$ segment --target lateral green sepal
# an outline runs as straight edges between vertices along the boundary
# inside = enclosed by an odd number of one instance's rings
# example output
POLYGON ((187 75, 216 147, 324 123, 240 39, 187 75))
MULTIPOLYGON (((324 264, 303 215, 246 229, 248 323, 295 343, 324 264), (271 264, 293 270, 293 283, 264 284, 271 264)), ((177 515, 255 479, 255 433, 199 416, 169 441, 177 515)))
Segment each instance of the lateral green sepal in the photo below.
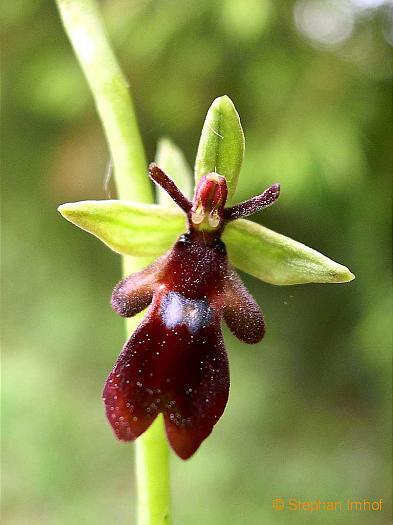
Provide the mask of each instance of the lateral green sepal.
POLYGON ((186 218, 183 213, 175 209, 158 205, 136 203, 118 200, 107 200, 97 201, 93 200, 62 204, 58 209, 62 216, 75 225, 97 237, 114 251, 123 255, 140 256, 158 256, 163 254, 175 241, 178 236, 187 230, 186 218))
POLYGON ((356 277, 344 266, 335 262, 317 251, 305 245, 251 221, 240 219, 227 225, 223 235, 223 240, 227 247, 230 262, 241 270, 248 273, 261 280, 276 285, 287 285, 313 283, 344 283, 352 280, 356 277))

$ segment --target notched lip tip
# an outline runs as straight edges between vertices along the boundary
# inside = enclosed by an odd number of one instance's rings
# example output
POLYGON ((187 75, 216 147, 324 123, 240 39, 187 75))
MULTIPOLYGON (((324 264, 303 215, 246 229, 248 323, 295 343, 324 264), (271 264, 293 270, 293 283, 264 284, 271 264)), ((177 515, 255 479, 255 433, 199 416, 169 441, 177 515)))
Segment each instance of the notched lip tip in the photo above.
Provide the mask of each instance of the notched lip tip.
POLYGON ((192 452, 191 454, 184 455, 181 455, 179 452, 175 451, 174 450, 175 455, 180 459, 184 461, 186 461, 190 459, 195 453, 196 452, 192 452))
POLYGON ((174 454, 180 459, 184 461, 186 461, 190 459, 195 456, 196 452, 199 450, 201 443, 191 449, 184 450, 180 450, 177 448, 175 449, 170 443, 170 446, 174 454))

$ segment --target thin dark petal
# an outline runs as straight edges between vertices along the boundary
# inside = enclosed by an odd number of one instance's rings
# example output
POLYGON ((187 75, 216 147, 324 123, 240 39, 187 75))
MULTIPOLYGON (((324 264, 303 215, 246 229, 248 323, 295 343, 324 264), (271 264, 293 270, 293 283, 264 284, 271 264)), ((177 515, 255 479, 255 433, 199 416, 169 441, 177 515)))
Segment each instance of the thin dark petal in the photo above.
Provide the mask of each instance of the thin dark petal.
POLYGON ((156 305, 152 306, 149 314, 127 343, 113 371, 107 381, 103 392, 108 418, 118 438, 126 441, 135 439, 150 425, 159 412, 163 412, 168 439, 175 452, 183 459, 190 457, 209 434, 224 410, 227 401, 229 385, 229 375, 227 359, 217 317, 212 317, 213 312, 206 310, 206 305, 201 305, 200 319, 196 321, 192 311, 193 306, 188 299, 180 310, 184 313, 183 319, 176 311, 176 297, 172 305, 165 305, 173 313, 164 318, 161 300, 157 300, 156 305))
POLYGON ((259 306, 243 284, 239 276, 232 270, 229 275, 226 283, 224 295, 225 299, 224 314, 224 319, 227 325, 236 337, 247 343, 257 343, 263 338, 265 331, 265 326, 263 314, 259 306))
POLYGON ((251 215, 273 204, 278 198, 280 194, 280 184, 275 184, 266 189, 263 193, 248 200, 231 207, 224 209, 224 217, 226 221, 230 221, 251 215))
POLYGON ((184 195, 176 185, 154 162, 149 165, 149 175, 152 180, 163 188, 180 208, 186 213, 190 211, 192 204, 190 200, 184 195))
POLYGON ((160 258, 152 264, 143 270, 125 278, 117 284, 112 294, 111 304, 113 309, 120 315, 124 317, 132 317, 147 307, 151 303, 155 284, 164 258, 160 258))

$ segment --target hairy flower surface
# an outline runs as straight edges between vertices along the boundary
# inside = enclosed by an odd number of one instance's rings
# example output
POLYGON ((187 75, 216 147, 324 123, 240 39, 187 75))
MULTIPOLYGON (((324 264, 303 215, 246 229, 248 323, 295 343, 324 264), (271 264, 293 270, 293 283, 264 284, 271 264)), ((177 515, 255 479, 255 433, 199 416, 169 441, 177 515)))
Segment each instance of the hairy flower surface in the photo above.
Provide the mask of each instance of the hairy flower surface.
POLYGON ((159 413, 163 413, 168 439, 174 451, 183 459, 189 458, 211 432, 223 412, 228 399, 229 385, 228 361, 221 331, 222 318, 236 337, 247 343, 258 343, 265 333, 263 314, 228 261, 225 245, 220 238, 227 222, 249 215, 272 204, 279 197, 279 185, 273 185, 260 195, 236 206, 225 208, 228 187, 225 178, 213 172, 201 178, 196 188, 193 202, 188 200, 158 166, 151 164, 149 171, 151 178, 166 190, 179 207, 187 214, 189 228, 187 233, 181 235, 170 251, 145 269, 124 279, 115 287, 112 297, 112 306, 121 316, 131 317, 149 306, 146 316, 128 341, 106 382, 103 394, 107 415, 117 437, 125 441, 134 440, 148 428, 159 413))

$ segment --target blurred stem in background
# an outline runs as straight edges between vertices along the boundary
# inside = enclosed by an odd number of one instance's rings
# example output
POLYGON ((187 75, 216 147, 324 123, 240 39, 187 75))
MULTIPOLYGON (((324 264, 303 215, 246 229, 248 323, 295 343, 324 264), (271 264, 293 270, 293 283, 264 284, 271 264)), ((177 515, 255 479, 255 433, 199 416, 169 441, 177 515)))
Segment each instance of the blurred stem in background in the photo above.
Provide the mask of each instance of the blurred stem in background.
MULTIPOLYGON (((151 188, 148 178, 144 150, 127 81, 123 74, 111 49, 100 13, 94 0, 56 0, 64 26, 90 87, 106 136, 114 167, 114 177, 119 199, 139 202, 152 203, 153 199, 151 188)), ((169 523, 169 503, 170 499, 169 480, 169 452, 165 437, 162 416, 136 442, 136 467, 138 494, 138 525, 163 525, 169 523)), ((140 270, 141 261, 123 256, 124 275, 140 270)), ((127 334, 137 326, 138 318, 127 321, 127 334)))

